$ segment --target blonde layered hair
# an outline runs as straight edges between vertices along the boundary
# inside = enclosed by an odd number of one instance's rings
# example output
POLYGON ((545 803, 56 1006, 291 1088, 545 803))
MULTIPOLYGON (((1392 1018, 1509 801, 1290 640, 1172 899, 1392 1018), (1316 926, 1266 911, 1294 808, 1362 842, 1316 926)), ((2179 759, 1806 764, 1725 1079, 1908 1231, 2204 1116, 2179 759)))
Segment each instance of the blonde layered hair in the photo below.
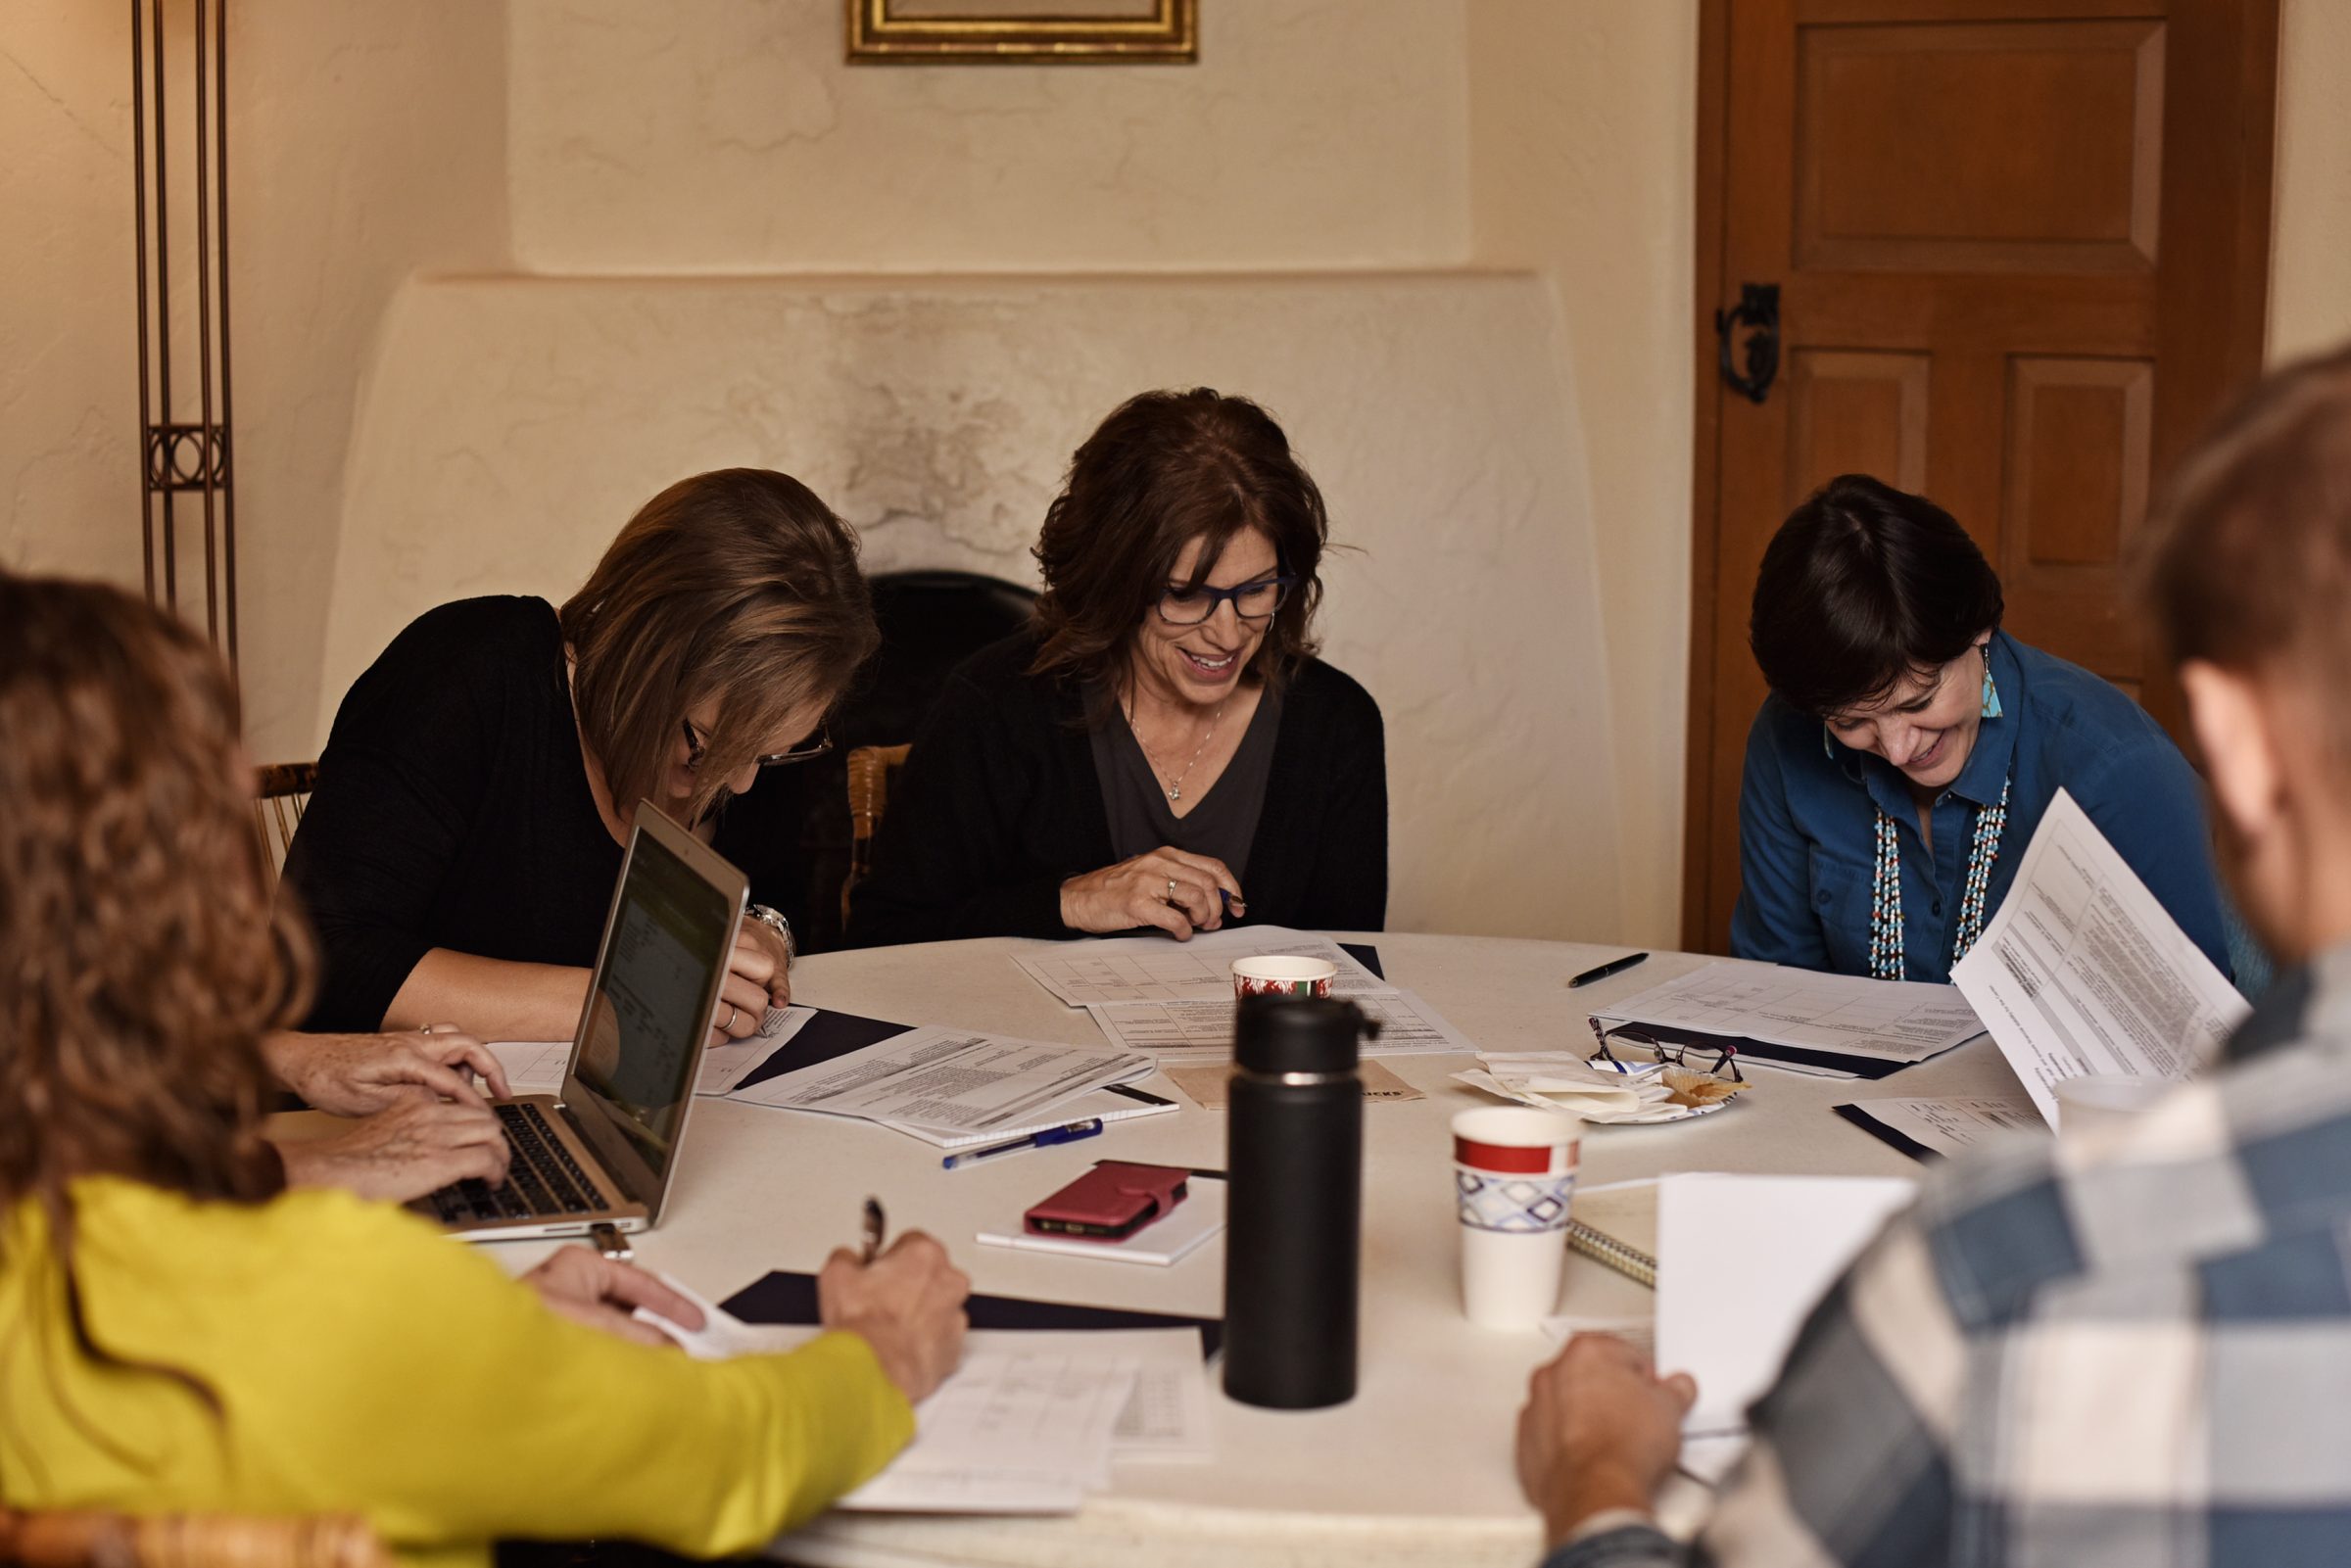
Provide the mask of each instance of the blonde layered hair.
POLYGON ((562 633, 574 664, 573 695, 583 735, 602 769, 615 810, 627 819, 641 798, 659 800, 688 711, 714 697, 719 708, 686 819, 698 822, 720 803, 726 780, 750 764, 797 711, 835 703, 881 641, 854 536, 809 489, 781 472, 736 468, 705 473, 672 485, 644 505, 615 539, 585 585, 558 611, 562 633))

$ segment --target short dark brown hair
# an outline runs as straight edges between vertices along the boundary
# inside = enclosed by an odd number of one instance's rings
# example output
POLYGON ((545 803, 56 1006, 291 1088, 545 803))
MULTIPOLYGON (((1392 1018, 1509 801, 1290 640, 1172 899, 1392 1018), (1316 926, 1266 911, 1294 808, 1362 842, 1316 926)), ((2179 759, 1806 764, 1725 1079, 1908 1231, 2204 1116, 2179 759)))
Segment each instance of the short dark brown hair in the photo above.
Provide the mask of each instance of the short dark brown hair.
POLYGON ((1283 575, 1298 579, 1273 619, 1253 664, 1275 687, 1318 648, 1312 628, 1322 591, 1318 571, 1329 529, 1322 495, 1293 453, 1280 427, 1257 403, 1201 389, 1141 393, 1116 409, 1079 449, 1033 550, 1045 584, 1035 611, 1041 641, 1032 672, 1110 685, 1126 659, 1130 637, 1164 592, 1187 543, 1203 542, 1188 587, 1203 585, 1229 540, 1254 527, 1271 541, 1283 575))
POLYGON ((1822 718, 1884 698, 1906 677, 1926 677, 1965 652, 1979 636, 1997 627, 2005 609, 1999 578, 1961 525, 1943 507, 1864 474, 1836 477, 1793 511, 1766 548, 1754 591, 1750 623, 1750 646, 1772 691, 1803 713, 1822 718))
POLYGON ((2172 657, 2180 661, 2202 660, 2244 674, 2291 665, 2294 678, 2328 696, 2336 750, 2351 754, 2351 346, 2287 366, 2263 380, 2228 409, 2177 469, 2142 535, 2136 566, 2139 594, 2172 657))
POLYGON ((646 503, 616 537, 585 585, 558 611, 564 640, 576 663, 572 688, 582 732, 603 769, 615 810, 627 818, 642 798, 661 799, 656 787, 674 757, 687 710, 715 695, 720 710, 697 778, 688 820, 698 820, 720 801, 726 779, 748 765, 794 711, 813 701, 831 706, 881 641, 854 536, 807 487, 781 472, 737 468, 708 472, 674 484, 646 503))

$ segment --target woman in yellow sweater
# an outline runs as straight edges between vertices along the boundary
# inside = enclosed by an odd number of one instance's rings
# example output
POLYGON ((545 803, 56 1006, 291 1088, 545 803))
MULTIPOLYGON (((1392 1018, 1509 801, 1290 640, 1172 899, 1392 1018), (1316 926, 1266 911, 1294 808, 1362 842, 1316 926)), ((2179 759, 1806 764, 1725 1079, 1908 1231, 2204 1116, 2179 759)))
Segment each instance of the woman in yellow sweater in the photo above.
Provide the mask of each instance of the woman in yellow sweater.
POLYGON ((400 1210, 332 1190, 292 1191, 259 1127, 268 1076, 259 1040, 302 1011, 310 967, 307 937, 273 909, 254 836, 227 672, 189 632, 110 588, 0 576, 0 1504, 27 1508, 360 1514, 411 1563, 480 1564, 497 1538, 631 1538, 696 1555, 749 1552, 879 1471, 912 1434, 912 1408, 959 1358, 967 1283, 929 1237, 910 1237, 870 1267, 839 1253, 819 1281, 827 1332, 795 1354, 710 1363, 629 1340, 637 1304, 697 1325, 699 1315, 648 1276, 573 1248, 521 1282, 400 1210))

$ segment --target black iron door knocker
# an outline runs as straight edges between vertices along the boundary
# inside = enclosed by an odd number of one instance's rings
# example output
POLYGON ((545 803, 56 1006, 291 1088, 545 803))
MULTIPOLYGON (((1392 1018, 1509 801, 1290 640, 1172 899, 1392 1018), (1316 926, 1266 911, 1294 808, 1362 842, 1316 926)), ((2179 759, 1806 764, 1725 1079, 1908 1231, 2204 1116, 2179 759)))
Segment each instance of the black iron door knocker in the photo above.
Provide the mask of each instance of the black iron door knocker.
POLYGON ((1758 404, 1764 402, 1777 371, 1779 353, 1779 285, 1773 284, 1743 283, 1740 303, 1728 311, 1718 309, 1713 317, 1719 340, 1719 365, 1721 377, 1731 388, 1758 404), (1734 337, 1743 326, 1753 330, 1745 345, 1746 373, 1742 375, 1734 365, 1734 337))

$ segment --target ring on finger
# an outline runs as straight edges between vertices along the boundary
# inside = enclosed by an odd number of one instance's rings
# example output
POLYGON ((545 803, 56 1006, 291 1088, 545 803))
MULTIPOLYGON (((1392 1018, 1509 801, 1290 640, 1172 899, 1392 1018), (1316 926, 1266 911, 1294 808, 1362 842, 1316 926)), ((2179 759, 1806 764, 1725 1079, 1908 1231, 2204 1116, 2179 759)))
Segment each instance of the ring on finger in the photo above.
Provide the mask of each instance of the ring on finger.
POLYGON ((1177 880, 1172 877, 1167 879, 1167 900, 1171 905, 1176 901, 1177 880))
POLYGON ((728 1005, 730 1010, 729 1018, 721 1027, 723 1031, 730 1032, 739 1016, 739 1009, 730 1001, 728 1005))

